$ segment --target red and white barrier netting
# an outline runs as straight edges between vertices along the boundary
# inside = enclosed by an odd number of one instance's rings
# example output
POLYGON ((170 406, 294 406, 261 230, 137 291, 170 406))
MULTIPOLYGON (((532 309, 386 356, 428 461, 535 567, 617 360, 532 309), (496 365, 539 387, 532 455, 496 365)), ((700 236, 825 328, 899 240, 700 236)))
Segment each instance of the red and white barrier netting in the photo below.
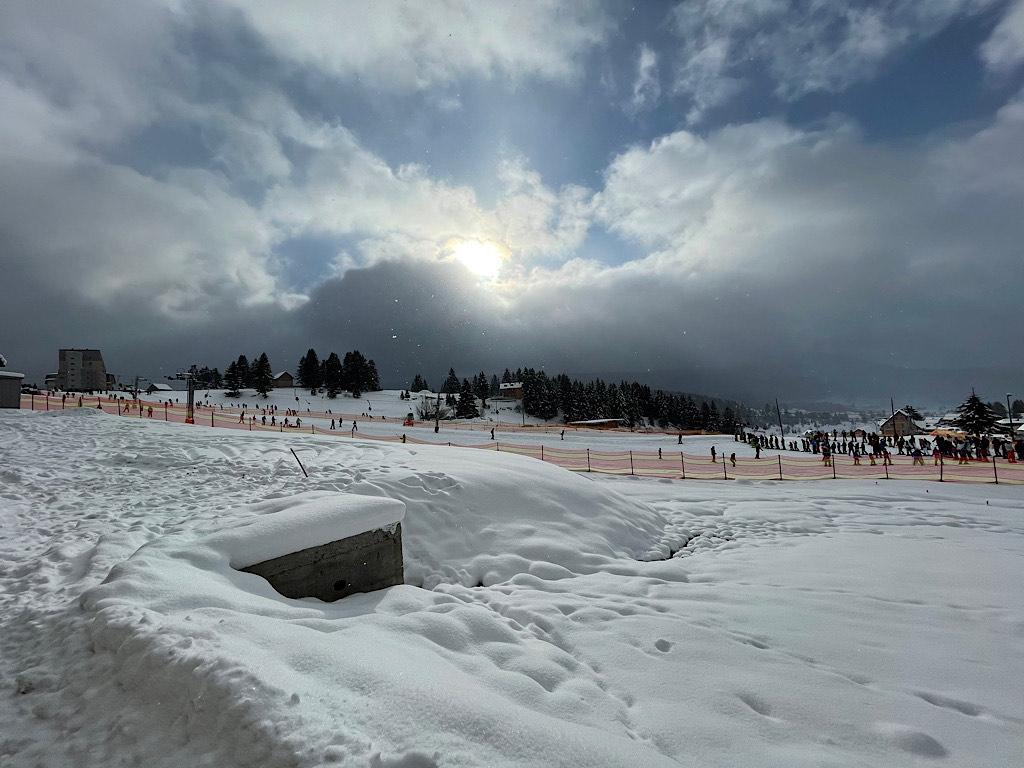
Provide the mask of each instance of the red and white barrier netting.
MULTIPOLYGON (((300 427, 263 424, 261 418, 251 419, 252 410, 243 419, 241 410, 197 406, 194 411, 194 425, 258 432, 283 432, 332 436, 398 443, 447 446, 499 451, 531 457, 574 471, 678 479, 762 480, 897 479, 1016 484, 1024 484, 1024 463, 1000 458, 984 461, 971 460, 966 465, 948 457, 936 464, 930 455, 916 466, 910 456, 893 456, 891 464, 884 464, 880 457, 873 466, 867 456, 861 457, 859 464, 845 454, 834 455, 830 466, 819 456, 767 455, 759 459, 744 457, 736 459, 735 465, 724 456, 713 462, 706 456, 667 451, 613 451, 589 449, 573 449, 492 441, 473 445, 394 435, 375 435, 342 429, 332 430, 310 424, 300 427)), ((40 410, 56 410, 85 407, 124 417, 186 423, 185 405, 158 402, 120 400, 99 396, 70 396, 22 395, 21 408, 40 410)), ((339 414, 305 413, 300 418, 348 420, 362 417, 339 414)))

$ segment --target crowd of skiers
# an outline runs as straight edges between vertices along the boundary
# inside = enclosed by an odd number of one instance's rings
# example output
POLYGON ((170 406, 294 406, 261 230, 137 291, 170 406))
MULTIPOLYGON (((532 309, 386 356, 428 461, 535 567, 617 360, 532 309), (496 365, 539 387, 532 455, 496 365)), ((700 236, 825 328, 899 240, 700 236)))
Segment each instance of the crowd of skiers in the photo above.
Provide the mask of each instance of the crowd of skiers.
POLYGON ((892 447, 901 455, 912 456, 914 464, 923 465, 925 457, 930 455, 935 465, 946 459, 955 459, 962 464, 972 460, 987 461, 992 457, 1004 458, 1011 462, 1024 461, 1024 437, 1013 441, 997 436, 965 436, 961 437, 937 435, 933 439, 923 436, 888 436, 862 430, 820 431, 809 433, 797 439, 787 441, 775 435, 741 431, 735 434, 734 441, 749 443, 759 459, 762 449, 787 450, 821 455, 825 464, 829 466, 833 455, 844 454, 853 457, 855 464, 859 464, 861 457, 867 456, 873 466, 880 457, 884 463, 891 464, 892 447))

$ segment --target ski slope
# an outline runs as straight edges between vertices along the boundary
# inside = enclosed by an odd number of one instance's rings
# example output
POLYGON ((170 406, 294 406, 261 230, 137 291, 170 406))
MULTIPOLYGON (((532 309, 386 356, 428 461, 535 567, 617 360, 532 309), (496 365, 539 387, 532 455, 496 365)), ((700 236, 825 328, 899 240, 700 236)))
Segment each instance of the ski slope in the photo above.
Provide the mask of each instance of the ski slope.
POLYGON ((679 482, 581 476, 526 458, 492 452, 201 428, 114 417, 84 409, 50 413, 0 412, 0 672, 9 685, 0 702, 0 764, 7 766, 392 766, 714 766, 1015 765, 1024 749, 1023 645, 1024 493, 1020 487, 856 482, 679 482), (332 603, 282 598, 259 577, 234 570, 231 558, 281 545, 273 524, 284 515, 304 543, 325 523, 313 512, 340 493, 370 516, 377 498, 404 503, 405 585, 332 603), (288 449, 297 449, 310 475, 304 477, 288 449))

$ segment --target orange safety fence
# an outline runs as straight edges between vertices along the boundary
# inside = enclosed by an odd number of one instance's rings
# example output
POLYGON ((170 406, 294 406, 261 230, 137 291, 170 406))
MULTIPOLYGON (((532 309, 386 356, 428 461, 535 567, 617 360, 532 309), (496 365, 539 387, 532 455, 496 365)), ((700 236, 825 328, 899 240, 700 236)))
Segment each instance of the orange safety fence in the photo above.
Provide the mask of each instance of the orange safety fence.
MULTIPOLYGON (((709 456, 670 451, 573 449, 492 441, 479 444, 463 444, 425 439, 408 435, 378 435, 341 428, 332 430, 308 422, 297 428, 291 418, 285 427, 283 418, 275 424, 264 424, 262 414, 253 419, 255 411, 231 411, 208 407, 194 409, 194 425, 259 432, 291 432, 387 442, 469 448, 516 454, 555 464, 571 471, 677 479, 757 480, 902 479, 961 482, 1024 484, 1024 463, 1007 459, 973 460, 963 464, 954 459, 944 459, 936 464, 930 455, 916 466, 910 456, 892 456, 892 464, 884 464, 880 456, 872 466, 869 456, 862 456, 858 465, 850 455, 834 455, 829 465, 819 456, 766 455, 759 459, 740 457, 733 461, 720 455, 714 462, 709 456)), ((84 407, 100 409, 105 413, 138 419, 152 419, 178 423, 186 422, 187 409, 184 405, 159 402, 121 400, 100 396, 70 396, 66 398, 41 395, 22 395, 21 407, 38 410, 55 410, 84 407)))

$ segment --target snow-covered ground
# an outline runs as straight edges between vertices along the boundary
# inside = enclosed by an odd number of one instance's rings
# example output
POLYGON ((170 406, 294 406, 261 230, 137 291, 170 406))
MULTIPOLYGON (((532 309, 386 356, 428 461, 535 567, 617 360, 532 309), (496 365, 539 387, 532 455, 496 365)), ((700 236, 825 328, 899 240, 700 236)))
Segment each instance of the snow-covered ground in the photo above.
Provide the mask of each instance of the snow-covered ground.
MULTIPOLYGON (((508 428, 522 426, 522 417, 506 402, 488 410, 484 417, 470 422, 441 422, 439 432, 435 433, 432 424, 405 427, 401 422, 409 412, 415 413, 419 395, 408 401, 399 399, 399 389, 368 393, 355 400, 345 393, 332 400, 323 395, 311 396, 307 390, 279 389, 271 392, 266 400, 250 393, 238 398, 227 397, 222 390, 196 390, 197 403, 245 409, 247 414, 261 414, 264 408, 274 404, 282 414, 286 409, 297 409, 305 426, 315 424, 318 429, 328 429, 332 418, 320 418, 309 415, 330 410, 339 417, 335 423, 339 430, 350 430, 354 416, 360 434, 398 437, 405 434, 413 438, 447 444, 476 445, 491 443, 490 429, 494 427, 496 440, 503 443, 575 449, 618 451, 638 450, 647 451, 679 451, 678 435, 656 431, 652 433, 569 428, 561 435, 562 425, 554 420, 546 422, 531 416, 526 417, 526 425, 540 428, 535 431, 508 428)), ((732 435, 688 435, 683 438, 683 447, 688 454, 708 455, 713 445, 720 455, 735 452, 741 457, 754 456, 756 452, 748 445, 735 442, 732 435)), ((188 397, 183 392, 159 393, 142 397, 154 402, 170 399, 183 404, 188 397)), ((764 450, 761 455, 774 455, 777 451, 764 450)), ((113 396, 124 396, 124 392, 114 392, 113 396)))
POLYGON ((1020 487, 858 482, 679 482, 577 475, 528 458, 503 453, 201 428, 114 417, 85 409, 50 413, 0 412, 0 678, 0 764, 15 766, 393 766, 823 766, 1017 766, 1024 751, 1024 592, 1024 492, 1020 487), (238 557, 281 545, 279 522, 309 515, 309 533, 318 530, 338 493, 402 501, 406 585, 329 604, 279 597, 262 578, 234 570, 238 557), (310 473, 305 479, 288 448, 295 448, 310 473))
MULTIPOLYGON (((267 398, 262 398, 252 390, 246 390, 238 397, 229 397, 224 390, 196 389, 196 401, 218 405, 262 408, 273 405, 282 410, 288 408, 295 409, 302 413, 307 411, 324 412, 329 409, 334 413, 360 416, 365 413, 379 419, 382 415, 388 419, 402 419, 410 412, 415 414, 417 405, 426 400, 436 402, 436 393, 426 391, 411 394, 411 400, 400 399, 401 390, 385 390, 362 393, 359 398, 352 398, 348 392, 342 392, 335 398, 329 398, 323 392, 312 396, 308 390, 295 387, 270 390, 267 398)), ((503 400, 487 401, 486 409, 478 420, 482 428, 486 422, 487 428, 498 423, 517 425, 523 424, 523 416, 512 401, 503 400)), ((157 392, 147 397, 154 399, 176 399, 183 403, 187 397, 186 392, 157 392)), ((527 415, 525 421, 526 425, 544 425, 544 420, 527 415)), ((443 394, 441 398, 443 405, 445 398, 443 394)), ((555 426, 555 421, 547 423, 555 426)))

